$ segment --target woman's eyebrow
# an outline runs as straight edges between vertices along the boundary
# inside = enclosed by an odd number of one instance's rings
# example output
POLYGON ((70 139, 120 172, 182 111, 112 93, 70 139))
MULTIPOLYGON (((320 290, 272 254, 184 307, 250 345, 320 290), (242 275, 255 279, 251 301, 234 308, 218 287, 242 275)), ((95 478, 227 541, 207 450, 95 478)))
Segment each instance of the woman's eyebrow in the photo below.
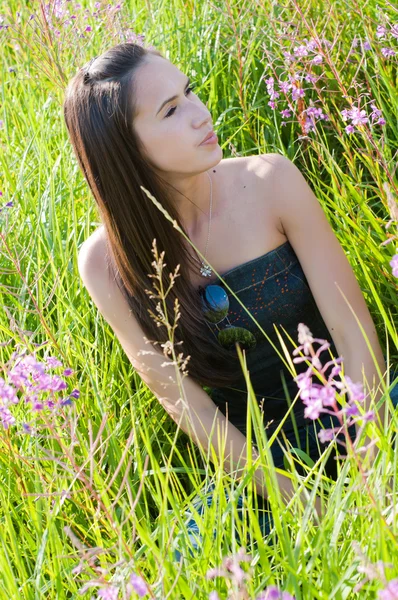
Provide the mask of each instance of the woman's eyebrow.
MULTIPOLYGON (((163 102, 157 112, 156 115, 157 116, 158 114, 167 103, 174 100, 178 98, 178 95, 174 95, 163 102)), ((184 90, 190 85, 190 79, 188 76, 187 81, 184 90)))

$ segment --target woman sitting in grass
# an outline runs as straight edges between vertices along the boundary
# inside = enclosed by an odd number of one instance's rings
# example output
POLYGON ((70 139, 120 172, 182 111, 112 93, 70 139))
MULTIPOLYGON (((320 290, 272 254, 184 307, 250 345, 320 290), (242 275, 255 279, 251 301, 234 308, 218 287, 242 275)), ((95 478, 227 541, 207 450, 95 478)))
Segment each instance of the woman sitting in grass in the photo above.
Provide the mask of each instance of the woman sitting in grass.
MULTIPOLYGON (((278 431, 270 449, 275 469, 283 469, 290 445, 297 446, 316 462, 334 434, 342 441, 341 420, 332 409, 336 391, 329 382, 342 383, 339 364, 330 358, 342 356, 348 383, 362 380, 362 367, 370 382, 378 373, 354 314, 359 318, 382 373, 387 369, 373 322, 352 269, 320 205, 298 168, 289 160, 276 153, 224 158, 209 110, 194 91, 190 79, 157 50, 123 42, 95 58, 73 77, 65 93, 64 114, 72 146, 98 207, 102 224, 84 243, 79 252, 79 273, 90 295, 119 340, 134 368, 175 422, 205 451, 211 445, 219 458, 225 449, 230 474, 239 466, 241 475, 249 454, 257 458, 260 439, 251 446, 247 442, 248 377, 268 438, 278 431), (308 364, 320 369, 320 361, 329 363, 322 373, 322 385, 310 385, 308 364), (297 337, 301 345, 295 374, 286 358, 296 347, 297 337), (312 342, 326 342, 322 359, 315 355, 312 342), (178 323, 172 328, 166 323, 177 307, 178 323), (154 269, 157 273, 159 294, 151 292, 154 269), (185 377, 172 377, 170 366, 175 366, 185 377), (165 356, 174 359, 165 365, 165 356)), ((267 508, 270 478, 261 468, 254 472, 256 502, 267 508)), ((286 501, 293 490, 290 477, 277 471, 273 472, 286 501)), ((336 447, 325 464, 326 474, 337 478, 336 447)), ((263 532, 269 531, 269 520, 264 511, 262 519, 263 532)), ((357 427, 353 422, 347 432, 354 442, 357 427)), ((210 502, 214 488, 205 484, 210 502)), ((319 514, 322 509, 319 496, 315 502, 319 514)), ((190 532, 199 533, 192 519, 190 532)))

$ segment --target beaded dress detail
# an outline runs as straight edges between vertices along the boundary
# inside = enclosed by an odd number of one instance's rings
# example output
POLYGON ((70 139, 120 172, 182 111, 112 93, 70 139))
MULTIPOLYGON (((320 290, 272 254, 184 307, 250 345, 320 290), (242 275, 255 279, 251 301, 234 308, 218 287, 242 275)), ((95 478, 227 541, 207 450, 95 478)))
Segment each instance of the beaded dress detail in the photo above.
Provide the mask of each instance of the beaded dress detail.
MULTIPOLYGON (((299 388, 285 364, 286 360, 273 324, 275 323, 291 357, 294 349, 298 344, 298 323, 304 323, 310 330, 314 338, 326 339, 330 344, 330 350, 337 359, 338 354, 332 338, 319 310, 299 261, 289 241, 285 241, 282 245, 259 257, 238 266, 220 275, 271 339, 276 351, 250 317, 219 279, 211 282, 222 286, 228 294, 230 306, 228 317, 231 325, 244 327, 253 332, 257 340, 256 347, 246 352, 246 362, 254 392, 259 406, 264 412, 264 425, 273 420, 267 429, 267 435, 274 430, 290 408, 283 389, 284 378, 292 403, 298 394, 299 388), (293 345, 288 336, 294 341, 293 345)), ((247 386, 242 372, 241 382, 230 387, 214 387, 209 389, 211 398, 221 411, 246 436, 247 386)), ((305 405, 299 396, 292 410, 298 427, 308 424, 309 420, 304 417, 305 405)), ((307 361, 295 364, 297 374, 304 372, 308 369, 307 361)), ((290 414, 282 427, 286 432, 294 427, 290 414)), ((319 355, 323 365, 330 360, 329 349, 319 355)), ((332 363, 324 373, 327 379, 333 367, 332 363)), ((313 383, 321 383, 314 375, 313 383)), ((340 381, 339 375, 334 380, 340 381)), ((320 346, 316 342, 315 349, 320 346)))

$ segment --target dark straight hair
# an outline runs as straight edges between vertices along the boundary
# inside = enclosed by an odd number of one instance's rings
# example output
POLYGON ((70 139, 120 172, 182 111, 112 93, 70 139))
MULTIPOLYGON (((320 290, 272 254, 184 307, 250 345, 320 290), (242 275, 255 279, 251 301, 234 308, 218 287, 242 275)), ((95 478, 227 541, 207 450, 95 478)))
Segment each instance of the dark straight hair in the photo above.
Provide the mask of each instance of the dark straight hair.
POLYGON ((144 289, 153 290, 153 279, 147 276, 153 273, 153 240, 155 239, 159 255, 164 251, 163 285, 166 290, 170 283, 169 275, 180 264, 179 273, 166 299, 167 315, 174 317, 175 297, 179 298, 180 314, 173 342, 183 341, 175 351, 190 357, 187 366, 188 375, 202 386, 221 387, 237 383, 242 373, 236 349, 228 350, 222 347, 205 321, 200 295, 189 279, 190 266, 197 269, 198 265, 188 250, 190 245, 140 187, 145 187, 177 223, 186 234, 167 183, 160 178, 145 154, 134 127, 136 104, 135 81, 138 69, 153 55, 166 59, 159 51, 133 43, 123 43, 111 48, 82 67, 70 81, 66 89, 63 108, 68 134, 80 167, 94 197, 106 234, 108 273, 112 275, 150 343, 165 343, 168 339, 166 327, 158 327, 148 311, 156 314, 157 299, 151 299, 144 289))

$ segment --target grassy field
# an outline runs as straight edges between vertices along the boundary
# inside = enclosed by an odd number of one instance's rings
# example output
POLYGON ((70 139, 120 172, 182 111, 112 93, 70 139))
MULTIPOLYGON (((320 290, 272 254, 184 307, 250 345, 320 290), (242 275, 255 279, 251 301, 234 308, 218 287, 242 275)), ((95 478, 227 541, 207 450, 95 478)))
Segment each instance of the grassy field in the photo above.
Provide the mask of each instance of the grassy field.
MULTIPOLYGON (((373 461, 352 448, 335 483, 321 473, 322 462, 308 461, 308 476, 301 478, 287 462, 297 493, 287 507, 282 501, 271 468, 272 460, 264 430, 259 434, 264 443, 259 460, 265 470, 275 522, 271 544, 262 537, 251 496, 246 496, 250 526, 237 520, 235 503, 226 501, 223 490, 228 487, 236 498, 252 480, 252 461, 239 482, 224 472, 221 458, 207 455, 176 425, 135 372, 108 324, 102 319, 78 276, 77 258, 80 245, 101 224, 95 204, 73 155, 62 114, 63 93, 68 81, 89 58, 126 40, 157 48, 196 82, 196 92, 209 109, 225 157, 275 152, 285 155, 300 168, 321 204, 351 264, 373 318, 389 366, 398 364, 397 306, 398 248, 397 162, 398 140, 397 104, 398 14, 394 3, 358 0, 257 2, 252 0, 212 3, 174 0, 109 3, 81 1, 23 2, 0 0, 0 28, 2 60, 0 127, 1 160, 0 197, 0 365, 0 599, 144 598, 175 599, 398 599, 397 416, 387 388, 391 382, 386 374, 383 400, 388 415, 383 428, 370 419, 363 427, 380 450, 373 461), (192 552, 184 517, 205 475, 215 478, 217 503, 197 519, 204 541, 200 552, 192 552), (327 492, 326 513, 320 521, 313 509, 316 490, 327 492), (249 536, 253 543, 241 556, 234 528, 249 536), (173 559, 176 537, 185 558, 180 563, 173 559)), ((250 394, 248 422, 260 432, 261 415, 250 394)))

